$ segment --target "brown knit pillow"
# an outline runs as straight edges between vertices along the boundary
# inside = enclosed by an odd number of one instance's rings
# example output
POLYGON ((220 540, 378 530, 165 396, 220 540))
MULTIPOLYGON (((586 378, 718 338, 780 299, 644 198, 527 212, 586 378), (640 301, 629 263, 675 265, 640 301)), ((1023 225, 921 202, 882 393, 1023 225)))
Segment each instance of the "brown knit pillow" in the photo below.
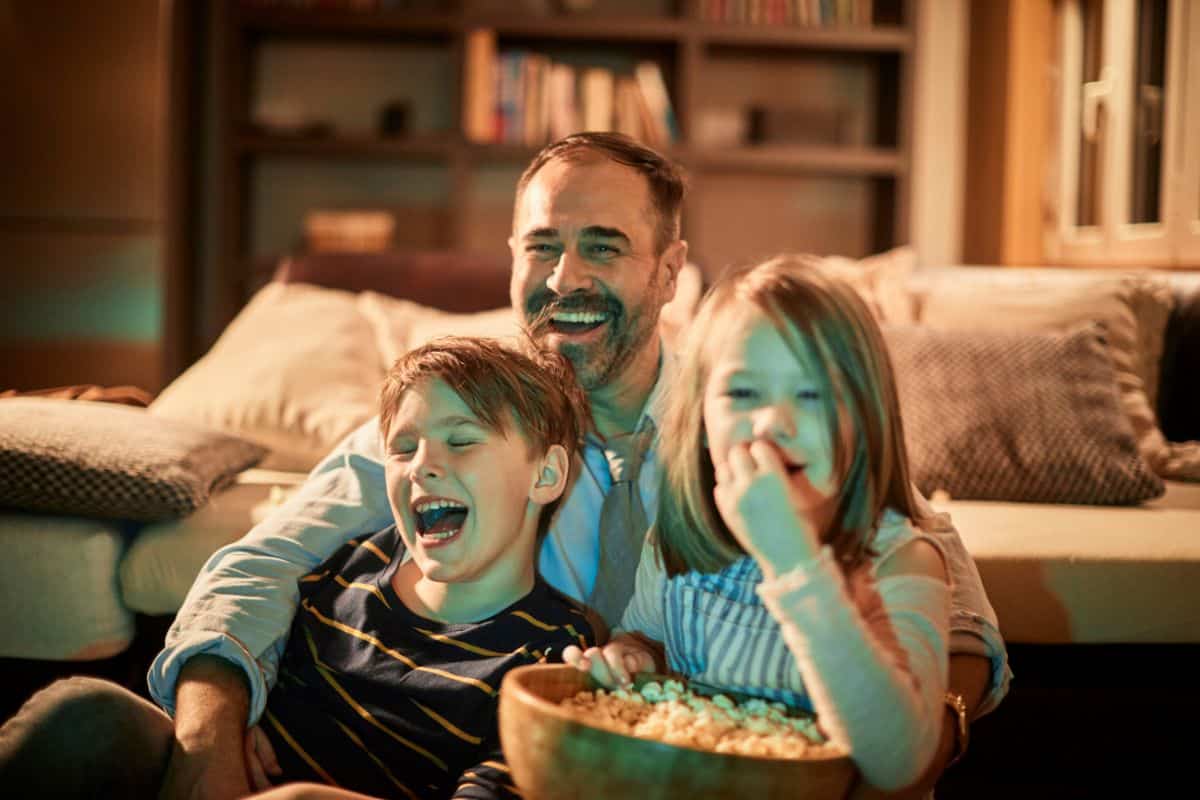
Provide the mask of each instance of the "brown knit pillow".
POLYGON ((104 403, 38 398, 0 399, 0 507, 73 515, 145 521, 182 517, 206 503, 210 493, 262 459, 265 449, 253 443, 190 424, 153 417, 147 410, 104 403))
POLYGON ((1117 383, 1101 325, 1088 325, 1063 333, 1014 333, 990 331, 941 331, 918 327, 889 327, 884 330, 896 372, 913 480, 925 495, 942 489, 955 498, 1050 503, 1117 505, 1133 504, 1162 495, 1165 486, 1140 456, 1133 430, 1119 403, 1117 383))

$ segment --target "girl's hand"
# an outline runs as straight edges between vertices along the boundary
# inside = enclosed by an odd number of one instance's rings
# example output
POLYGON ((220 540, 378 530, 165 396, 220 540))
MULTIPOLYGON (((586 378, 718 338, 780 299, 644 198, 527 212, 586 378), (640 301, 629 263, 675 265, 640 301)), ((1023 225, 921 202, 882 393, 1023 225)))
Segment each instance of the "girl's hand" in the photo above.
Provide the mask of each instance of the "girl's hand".
POLYGON ((821 513, 828 501, 812 485, 803 471, 790 475, 775 445, 765 440, 756 439, 731 447, 725 464, 717 468, 714 497, 719 513, 740 544, 758 562, 767 578, 787 572, 803 561, 813 558, 820 547, 821 513))
POLYGON ((609 689, 629 686, 632 682, 632 676, 640 672, 653 672, 656 666, 653 653, 633 637, 619 635, 603 647, 592 647, 584 651, 576 646, 567 646, 563 652, 563 661, 588 674, 602 686, 609 689))

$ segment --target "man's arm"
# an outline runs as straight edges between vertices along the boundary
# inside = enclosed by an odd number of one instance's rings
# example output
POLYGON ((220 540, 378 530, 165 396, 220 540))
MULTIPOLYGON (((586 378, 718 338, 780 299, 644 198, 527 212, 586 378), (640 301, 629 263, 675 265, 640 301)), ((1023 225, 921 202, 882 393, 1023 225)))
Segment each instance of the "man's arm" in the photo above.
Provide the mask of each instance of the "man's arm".
POLYGON ((393 520, 387 501, 377 420, 370 420, 349 436, 317 467, 294 496, 240 540, 216 552, 199 574, 167 635, 166 646, 152 664, 148 678, 152 697, 173 716, 181 669, 197 654, 219 656, 242 670, 249 690, 248 716, 241 724, 255 723, 262 712, 298 602, 297 580, 315 568, 351 538, 386 527, 393 520))
POLYGON ((246 796, 250 790, 244 762, 243 747, 250 694, 242 671, 224 659, 206 655, 198 655, 187 662, 180 672, 175 699, 175 741, 160 795, 163 799, 216 800, 246 796))
MULTIPOLYGON (((940 740, 933 759, 925 772, 914 784, 897 792, 886 793, 860 782, 851 796, 851 800, 917 800, 928 796, 935 786, 959 747, 957 717, 947 705, 943 714, 940 740)), ((961 695, 965 701, 968 719, 973 720, 989 686, 991 674, 991 665, 987 657, 954 653, 950 658, 948 687, 950 691, 961 695)))

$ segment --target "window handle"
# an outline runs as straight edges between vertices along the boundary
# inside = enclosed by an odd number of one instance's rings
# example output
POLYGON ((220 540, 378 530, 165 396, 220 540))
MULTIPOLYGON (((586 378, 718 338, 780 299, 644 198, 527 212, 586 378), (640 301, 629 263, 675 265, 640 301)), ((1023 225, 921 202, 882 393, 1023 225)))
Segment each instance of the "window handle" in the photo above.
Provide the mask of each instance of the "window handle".
POLYGON ((1084 83, 1082 87, 1082 130, 1084 138, 1090 142, 1094 142, 1097 136, 1098 122, 1098 111, 1101 104, 1107 105, 1108 99, 1113 91, 1115 82, 1112 67, 1105 66, 1101 70, 1099 80, 1084 83))

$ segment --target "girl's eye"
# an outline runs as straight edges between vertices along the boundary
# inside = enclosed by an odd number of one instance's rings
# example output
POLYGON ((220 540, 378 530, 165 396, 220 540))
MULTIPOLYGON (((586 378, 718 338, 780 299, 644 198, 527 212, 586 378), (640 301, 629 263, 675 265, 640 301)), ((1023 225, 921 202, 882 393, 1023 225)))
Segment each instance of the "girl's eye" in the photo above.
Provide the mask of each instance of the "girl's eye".
POLYGON ((814 389, 807 389, 805 390, 800 390, 797 394, 797 398, 804 401, 814 401, 820 399, 820 392, 814 389))
POLYGON ((451 440, 449 443, 450 446, 455 448, 462 449, 477 443, 476 441, 472 440, 451 440))
POLYGON ((757 392, 753 389, 742 387, 735 387, 727 390, 725 395, 733 399, 751 399, 757 396, 757 392))
POLYGON ((405 459, 410 458, 415 452, 415 448, 396 448, 391 451, 389 455, 394 458, 405 459))

